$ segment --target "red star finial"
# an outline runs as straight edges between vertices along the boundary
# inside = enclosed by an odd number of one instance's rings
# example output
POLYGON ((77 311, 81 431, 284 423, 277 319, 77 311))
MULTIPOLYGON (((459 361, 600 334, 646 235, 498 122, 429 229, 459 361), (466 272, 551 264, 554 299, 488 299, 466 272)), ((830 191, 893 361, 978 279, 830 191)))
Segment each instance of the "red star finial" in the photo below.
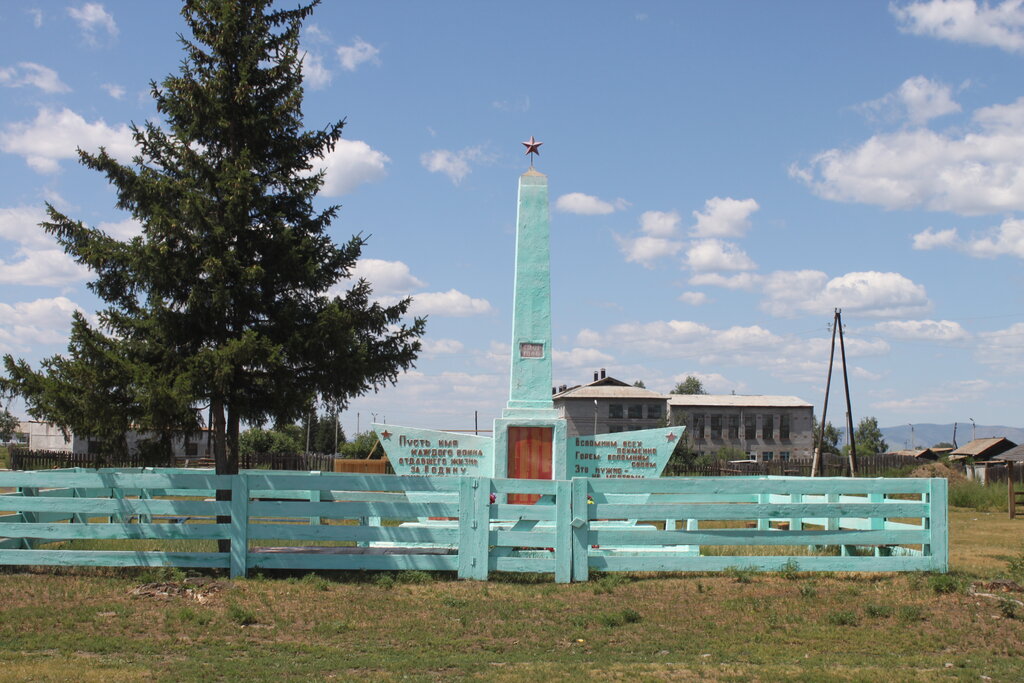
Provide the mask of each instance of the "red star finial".
POLYGON ((676 435, 672 433, 666 434, 666 438, 668 442, 672 442, 676 440, 676 435))
POLYGON ((385 429, 380 435, 384 440, 389 440, 392 435, 393 434, 389 432, 385 429))
MULTIPOLYGON (((530 141, 521 142, 526 148, 525 155, 539 155, 539 147, 544 143, 536 141, 534 136, 531 135, 530 141)), ((530 159, 531 167, 533 164, 533 156, 531 156, 530 159)))

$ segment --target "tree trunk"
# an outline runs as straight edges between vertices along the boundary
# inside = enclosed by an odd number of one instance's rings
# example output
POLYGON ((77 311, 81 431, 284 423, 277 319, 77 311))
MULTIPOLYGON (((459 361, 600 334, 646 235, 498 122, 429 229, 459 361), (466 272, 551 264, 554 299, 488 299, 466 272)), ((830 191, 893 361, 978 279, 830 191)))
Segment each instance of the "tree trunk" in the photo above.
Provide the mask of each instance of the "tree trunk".
MULTIPOLYGON (((237 473, 237 459, 234 473, 230 471, 230 464, 228 458, 224 404, 223 399, 218 397, 211 401, 212 428, 214 433, 214 446, 215 474, 222 475, 237 473)), ((217 501, 231 501, 231 489, 218 489, 215 496, 217 501)), ((230 539, 218 539, 218 550, 222 553, 230 553, 230 539)), ((232 521, 230 516, 219 515, 216 520, 218 524, 227 525, 232 521)))

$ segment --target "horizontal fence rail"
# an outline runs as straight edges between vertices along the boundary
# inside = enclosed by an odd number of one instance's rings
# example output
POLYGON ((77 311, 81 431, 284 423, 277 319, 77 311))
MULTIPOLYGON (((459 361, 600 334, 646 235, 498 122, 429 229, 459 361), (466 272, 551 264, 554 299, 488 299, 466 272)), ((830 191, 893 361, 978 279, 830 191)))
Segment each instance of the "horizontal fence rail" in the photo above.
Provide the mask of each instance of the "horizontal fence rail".
POLYGON ((254 470, 228 476, 187 469, 76 469, 0 473, 0 565, 161 566, 220 568, 240 577, 255 569, 326 570, 420 570, 457 572, 461 578, 486 579, 491 571, 554 573, 556 582, 587 580, 590 571, 716 571, 728 568, 813 571, 946 571, 948 566, 947 483, 944 479, 878 479, 767 477, 708 477, 637 480, 574 479, 569 481, 493 479, 481 477, 441 478, 254 470), (513 494, 541 496, 535 504, 508 502, 513 494))

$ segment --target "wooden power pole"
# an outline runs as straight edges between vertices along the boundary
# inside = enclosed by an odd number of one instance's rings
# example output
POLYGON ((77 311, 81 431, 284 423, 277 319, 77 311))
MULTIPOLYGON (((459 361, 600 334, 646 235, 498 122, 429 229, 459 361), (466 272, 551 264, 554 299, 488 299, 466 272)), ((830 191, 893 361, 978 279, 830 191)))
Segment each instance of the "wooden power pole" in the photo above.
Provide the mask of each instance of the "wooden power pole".
POLYGON ((817 442, 814 453, 811 477, 820 476, 822 469, 822 452, 824 433, 827 417, 827 412, 835 350, 836 335, 838 330, 840 350, 842 365, 846 404, 846 412, 847 432, 850 446, 849 459, 849 476, 856 476, 857 471, 854 429, 850 394, 841 316, 841 309, 835 308, 832 326, 832 334, 829 363, 823 409, 817 442))

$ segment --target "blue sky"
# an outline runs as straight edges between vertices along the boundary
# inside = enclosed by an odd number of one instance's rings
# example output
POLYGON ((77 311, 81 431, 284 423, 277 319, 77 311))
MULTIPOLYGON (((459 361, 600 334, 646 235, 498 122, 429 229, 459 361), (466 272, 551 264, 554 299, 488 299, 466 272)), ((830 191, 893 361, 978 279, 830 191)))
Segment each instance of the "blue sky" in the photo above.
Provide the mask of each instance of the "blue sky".
MULTIPOLYGON (((517 176, 528 167, 520 142, 534 135, 544 143, 537 167, 549 176, 551 195, 555 383, 588 382, 596 368, 664 392, 692 373, 713 393, 793 394, 822 405, 833 308, 843 308, 855 419, 874 414, 884 426, 926 421, 1019 425, 1024 365, 1024 85, 1024 3, 925 2, 789 3, 566 2, 562 3, 325 2, 306 25, 306 122, 312 128, 346 116, 345 140, 328 160, 323 202, 344 205, 331 231, 339 241, 356 232, 373 235, 358 269, 385 300, 412 294, 416 312, 430 315, 423 357, 395 387, 355 400, 341 419, 349 434, 372 420, 443 429, 489 427, 507 398, 517 176)), ((77 165, 74 147, 131 156, 125 125, 156 117, 146 84, 175 71, 182 57, 175 33, 183 29, 176 2, 5 2, 0 7, 0 349, 35 362, 64 349, 71 310, 98 308, 82 273, 36 225, 48 200, 73 217, 125 237, 139 229, 114 207, 114 194, 102 177, 77 165)))

